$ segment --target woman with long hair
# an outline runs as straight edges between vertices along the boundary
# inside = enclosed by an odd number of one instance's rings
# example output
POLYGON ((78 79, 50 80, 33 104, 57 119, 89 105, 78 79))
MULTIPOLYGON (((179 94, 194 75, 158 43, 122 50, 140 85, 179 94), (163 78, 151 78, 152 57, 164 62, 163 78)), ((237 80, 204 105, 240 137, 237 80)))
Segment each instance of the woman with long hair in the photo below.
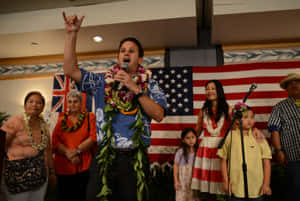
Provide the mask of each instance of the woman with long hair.
POLYGON ((211 80, 206 83, 205 88, 206 99, 204 105, 200 111, 198 116, 198 120, 196 130, 199 137, 203 130, 202 140, 197 151, 196 156, 193 173, 192 184, 192 189, 199 191, 202 193, 207 193, 207 200, 216 200, 216 194, 223 194, 222 185, 222 179, 220 165, 220 160, 216 154, 218 145, 225 134, 230 124, 230 108, 226 100, 222 84, 217 80, 211 80))

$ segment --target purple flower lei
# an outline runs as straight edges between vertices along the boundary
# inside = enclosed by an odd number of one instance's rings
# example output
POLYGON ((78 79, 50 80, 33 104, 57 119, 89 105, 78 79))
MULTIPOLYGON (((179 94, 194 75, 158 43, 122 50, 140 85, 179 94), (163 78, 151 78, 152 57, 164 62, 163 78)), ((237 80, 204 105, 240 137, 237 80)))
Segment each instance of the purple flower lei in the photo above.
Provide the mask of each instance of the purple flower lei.
MULTIPOLYGON (((130 91, 129 91, 125 88, 123 83, 120 83, 117 90, 112 89, 113 86, 115 81, 114 82, 113 75, 115 74, 120 70, 120 66, 117 64, 110 70, 106 73, 105 78, 105 102, 113 106, 113 107, 117 107, 120 110, 128 111, 133 108, 132 107, 132 101, 134 97, 134 93, 130 91)), ((144 68, 143 66, 139 65, 138 69, 137 74, 133 76, 133 78, 134 82, 142 89, 146 89, 145 88, 150 78, 152 73, 151 71, 144 68)))

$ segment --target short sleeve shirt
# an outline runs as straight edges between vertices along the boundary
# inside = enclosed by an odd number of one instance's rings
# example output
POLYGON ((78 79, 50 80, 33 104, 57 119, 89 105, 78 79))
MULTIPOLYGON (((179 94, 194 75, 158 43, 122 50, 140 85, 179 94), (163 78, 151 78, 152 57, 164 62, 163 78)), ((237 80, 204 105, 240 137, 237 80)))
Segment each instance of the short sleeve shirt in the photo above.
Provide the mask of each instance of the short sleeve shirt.
POLYGON ((178 166, 184 166, 190 164, 192 164, 194 162, 195 154, 196 153, 189 153, 188 156, 188 160, 186 161, 184 157, 183 150, 181 147, 180 149, 176 151, 174 161, 176 163, 180 165, 178 166))
POLYGON ((293 97, 290 97, 276 104, 273 109, 268 122, 268 128, 270 132, 274 131, 274 130, 279 132, 280 140, 282 147, 285 152, 288 161, 300 161, 300 107, 293 103, 296 101, 293 97))
MULTIPOLYGON (((247 166, 247 170, 248 188, 249 198, 256 198, 260 196, 260 190, 263 184, 264 175, 262 159, 271 159, 271 151, 269 146, 266 140, 262 142, 258 143, 254 137, 250 129, 248 135, 244 135, 245 158, 247 166)), ((231 165, 230 171, 230 175, 232 192, 236 197, 245 197, 244 190, 244 185, 242 165, 242 156, 241 141, 240 130, 236 129, 237 130, 232 131, 232 140, 230 165, 231 165)), ((225 160, 229 159, 230 151, 230 144, 231 134, 229 134, 226 139, 224 144, 221 149, 218 150, 217 155, 221 158, 225 160)))
MULTIPOLYGON (((105 83, 105 74, 98 74, 81 69, 82 76, 80 85, 79 86, 80 90, 94 95, 95 99, 95 112, 96 116, 97 136, 97 140, 99 144, 104 136, 104 134, 101 129, 105 122, 103 110, 106 104, 104 100, 105 95, 104 91, 105 83)), ((137 114, 133 115, 125 115, 119 112, 112 124, 115 138, 116 148, 134 148, 131 138, 135 130, 129 128, 132 123, 138 118, 137 114)), ((150 78, 149 82, 147 86, 147 95, 153 100, 165 109, 166 109, 166 99, 165 95, 155 80, 150 78)), ((144 129, 146 133, 151 134, 150 124, 152 119, 142 110, 143 117, 144 129)), ((151 140, 151 136, 142 135, 142 138, 147 146, 150 146, 151 140)))

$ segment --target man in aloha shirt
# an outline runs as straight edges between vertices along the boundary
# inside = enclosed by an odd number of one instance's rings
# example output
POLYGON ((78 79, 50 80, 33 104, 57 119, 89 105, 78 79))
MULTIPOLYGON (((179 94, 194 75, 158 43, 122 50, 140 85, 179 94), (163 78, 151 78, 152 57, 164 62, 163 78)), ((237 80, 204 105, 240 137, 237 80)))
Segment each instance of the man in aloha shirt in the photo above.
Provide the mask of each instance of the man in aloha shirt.
MULTIPOLYGON (((147 175, 149 164, 148 162, 137 168, 133 168, 133 164, 138 160, 143 163, 148 160, 147 154, 142 160, 139 158, 141 148, 140 141, 134 141, 140 146, 136 148, 131 138, 135 130, 129 128, 132 123, 141 118, 144 125, 144 132, 151 134, 150 127, 151 118, 159 122, 164 118, 166 106, 166 97, 155 80, 151 79, 151 72, 145 69, 141 65, 144 54, 141 44, 134 38, 126 38, 120 42, 118 57, 118 63, 113 69, 108 71, 105 75, 92 73, 78 68, 76 49, 77 34, 85 16, 79 18, 75 15, 67 17, 63 11, 66 35, 65 39, 64 62, 64 74, 76 81, 81 91, 85 91, 94 95, 95 99, 98 143, 100 143, 104 135, 102 131, 102 127, 105 122, 104 109, 106 105, 119 110, 111 124, 114 137, 115 146, 112 148, 115 150, 116 156, 109 170, 110 174, 104 173, 101 175, 102 187, 100 194, 105 196, 108 194, 102 193, 106 188, 111 188, 112 192, 108 199, 112 201, 127 201, 144 200, 142 186, 143 188, 146 179, 143 175, 147 175), (138 116, 138 112, 132 113, 127 110, 123 110, 119 102, 125 98, 129 100, 124 104, 133 103, 137 101, 141 109, 142 115, 138 116), (127 71, 120 69, 121 65, 126 62, 128 64, 127 71), (116 90, 111 86, 116 80, 120 83, 116 90), (111 181, 103 183, 103 178, 106 182, 106 178, 111 181), (121 86, 125 86, 127 90, 123 90, 121 86), (126 94, 121 97, 121 92, 126 94), (139 153, 139 155, 135 156, 134 153, 139 153), (112 183, 108 187, 108 182, 112 183)), ((150 146, 151 140, 150 136, 141 135, 142 140, 146 145, 146 147, 150 146)), ((100 169, 104 166, 100 165, 100 169)))
MULTIPOLYGON (((102 139, 104 134, 102 133, 101 129, 104 122, 104 114, 103 109, 106 104, 104 101, 104 87, 105 83, 104 74, 97 74, 90 72, 81 69, 82 77, 80 85, 80 90, 85 91, 89 93, 93 93, 95 97, 95 110, 97 126, 97 137, 98 143, 102 139)), ((133 143, 130 138, 134 131, 128 127, 137 119, 137 115, 125 115, 119 112, 115 120, 112 124, 114 131, 116 146, 116 148, 133 148, 133 143)), ((163 107, 166 108, 166 99, 164 94, 158 85, 156 81, 150 78, 147 89, 147 94, 150 98, 163 107)), ((143 120, 145 128, 145 133, 151 133, 150 127, 151 119, 144 111, 143 120)), ((151 141, 151 137, 143 135, 143 139, 147 146, 150 146, 151 141)))

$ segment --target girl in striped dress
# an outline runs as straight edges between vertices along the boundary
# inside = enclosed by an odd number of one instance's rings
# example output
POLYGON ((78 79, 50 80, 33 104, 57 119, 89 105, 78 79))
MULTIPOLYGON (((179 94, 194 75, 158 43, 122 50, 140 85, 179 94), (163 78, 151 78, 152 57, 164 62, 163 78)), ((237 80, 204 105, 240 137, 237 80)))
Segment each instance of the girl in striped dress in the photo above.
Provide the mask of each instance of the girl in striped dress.
POLYGON ((216 200, 216 194, 223 194, 222 185, 222 178, 220 166, 220 160, 216 154, 218 145, 221 140, 224 136, 230 124, 230 108, 226 101, 224 92, 222 84, 217 80, 211 80, 206 83, 205 88, 206 100, 203 107, 200 111, 198 116, 198 120, 197 124, 196 129, 198 136, 203 130, 203 136, 200 144, 196 154, 195 162, 193 171, 192 182, 192 189, 200 191, 202 193, 207 193, 207 200, 216 200))

